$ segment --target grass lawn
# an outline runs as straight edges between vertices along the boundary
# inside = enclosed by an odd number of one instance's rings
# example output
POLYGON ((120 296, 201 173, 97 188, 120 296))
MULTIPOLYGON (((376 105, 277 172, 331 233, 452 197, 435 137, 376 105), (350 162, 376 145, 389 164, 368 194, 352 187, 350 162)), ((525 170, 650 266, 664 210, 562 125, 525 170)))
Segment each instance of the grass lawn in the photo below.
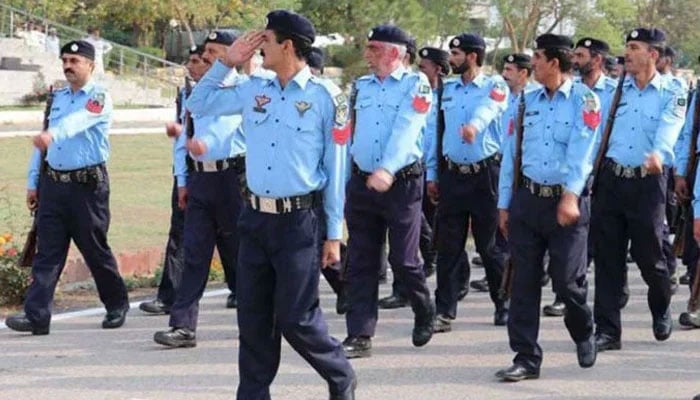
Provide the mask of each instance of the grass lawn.
MULTIPOLYGON (((156 246, 164 246, 169 226, 170 210, 170 197, 172 185, 171 164, 172 143, 163 135, 119 135, 110 137, 112 149, 108 167, 111 183, 111 211, 112 215, 109 237, 111 247, 117 252, 141 249, 156 246)), ((28 212, 25 206, 27 165, 32 149, 30 138, 26 137, 0 139, 0 234, 9 231, 14 233, 18 241, 23 241, 25 233, 31 223, 28 212)))

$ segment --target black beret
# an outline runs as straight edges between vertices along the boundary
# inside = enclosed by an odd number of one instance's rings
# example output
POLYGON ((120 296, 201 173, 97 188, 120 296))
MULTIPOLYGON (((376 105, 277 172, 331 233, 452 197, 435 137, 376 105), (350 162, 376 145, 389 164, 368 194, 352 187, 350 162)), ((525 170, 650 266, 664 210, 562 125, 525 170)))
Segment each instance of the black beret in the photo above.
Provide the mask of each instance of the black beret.
POLYGON ((485 43, 482 37, 475 34, 467 33, 463 33, 450 40, 449 45, 450 49, 454 48, 469 49, 485 49, 486 47, 485 43))
POLYGON ((594 38, 586 37, 581 39, 576 43, 575 47, 581 47, 601 53, 608 53, 610 49, 608 43, 604 41, 594 38))
POLYGON ((449 62, 449 53, 446 51, 438 48, 432 47, 423 47, 418 52, 421 58, 431 60, 442 68, 444 74, 448 75, 450 71, 449 62))
POLYGON ((204 42, 205 46, 208 43, 213 43, 220 44, 228 46, 232 44, 236 40, 236 36, 231 33, 224 31, 212 31, 207 37, 204 42))
POLYGON ((323 70, 325 62, 324 61, 324 54, 323 50, 317 47, 312 47, 311 51, 307 56, 307 63, 309 67, 318 69, 323 70))
POLYGON ((193 55, 196 54, 201 56, 204 52, 204 45, 195 45, 189 48, 189 55, 193 55))
POLYGON ((503 61, 505 63, 509 63, 514 64, 522 68, 532 68, 531 59, 530 55, 519 53, 508 54, 508 55, 504 56, 503 61))
POLYGON ((647 43, 653 45, 663 45, 666 39, 666 35, 662 30, 655 28, 638 28, 633 30, 627 35, 626 42, 633 41, 639 41, 647 43))
POLYGON ((94 61, 95 57, 95 49, 93 45, 86 41, 80 40, 75 41, 71 41, 67 43, 61 48, 60 55, 69 54, 80 55, 84 57, 94 61))
POLYGON ((267 14, 267 23, 266 28, 276 32, 289 34, 305 40, 310 43, 314 43, 316 33, 313 24, 305 17, 292 11, 282 10, 276 10, 267 14))
POLYGON ((368 40, 392 43, 401 45, 410 46, 412 38, 404 31, 395 25, 380 25, 373 28, 368 35, 368 40))
POLYGON ((676 51, 670 46, 666 46, 664 50, 664 56, 667 57, 674 59, 677 55, 676 51))
POLYGON ((543 34, 536 38, 536 49, 556 49, 569 50, 573 49, 573 44, 572 40, 568 37, 563 35, 547 34, 543 34))
POLYGON ((606 56, 604 62, 605 68, 610 69, 611 69, 616 65, 618 64, 618 61, 616 57, 610 56, 606 56))

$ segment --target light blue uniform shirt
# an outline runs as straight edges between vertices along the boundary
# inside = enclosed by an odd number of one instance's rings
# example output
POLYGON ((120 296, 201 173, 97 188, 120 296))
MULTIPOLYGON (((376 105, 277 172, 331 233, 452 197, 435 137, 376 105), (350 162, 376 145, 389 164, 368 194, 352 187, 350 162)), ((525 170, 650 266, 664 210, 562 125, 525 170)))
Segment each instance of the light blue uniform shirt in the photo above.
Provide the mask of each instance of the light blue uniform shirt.
MULTIPOLYGON (((693 95, 690 103, 684 124, 674 149, 675 158, 674 166, 676 170, 675 175, 680 176, 684 176, 688 173, 687 169, 689 160, 693 125, 695 107, 697 99, 697 95, 693 95)), ((700 151, 700 147, 698 147, 698 143, 700 143, 700 136, 698 136, 698 140, 696 143, 696 152, 700 151)))
MULTIPOLYGON (((108 137, 108 132, 111 126, 112 102, 111 98, 104 88, 90 80, 85 86, 74 93, 69 87, 54 91, 54 97, 49 116, 49 132, 52 136, 53 140, 48 147, 46 159, 50 167, 56 170, 67 171, 79 169, 103 163, 108 160, 110 148, 108 137)), ((27 185, 28 190, 36 190, 38 184, 41 152, 35 148, 30 160, 27 185)))
POLYGON ((356 116, 354 136, 350 151, 354 162, 363 171, 371 173, 382 167, 392 174, 422 158, 421 137, 427 121, 427 117, 430 112, 432 97, 432 91, 425 75, 411 71, 403 67, 399 67, 383 80, 379 80, 374 74, 358 78, 355 83, 357 95, 354 107, 356 116))
POLYGON ((518 107, 520 96, 523 92, 526 93, 541 88, 541 84, 534 82, 528 82, 525 87, 524 90, 517 94, 510 93, 508 100, 508 105, 501 118, 501 128, 502 133, 500 141, 500 152, 502 153, 506 141, 513 137, 514 137, 516 128, 518 107))
POLYGON ((347 154, 345 144, 350 136, 347 122, 348 108, 346 96, 330 81, 312 76, 308 67, 303 68, 283 89, 276 77, 268 78, 253 76, 246 80, 238 80, 231 86, 219 85, 231 70, 217 61, 195 88, 187 103, 188 109, 193 113, 203 116, 242 114, 242 128, 246 135, 246 176, 249 189, 258 196, 278 198, 308 194, 315 191, 323 190, 323 205, 327 217, 328 239, 341 239, 345 191, 347 154))
MULTIPOLYGON (((502 134, 501 117, 508 105, 509 90, 506 84, 500 76, 489 77, 483 74, 479 74, 471 81, 465 84, 460 76, 446 80, 441 105, 444 113, 445 123, 445 131, 443 137, 443 154, 455 163, 466 164, 474 163, 492 156, 500 151, 500 143, 502 134), (461 127, 469 124, 475 126, 477 130, 477 135, 473 143, 467 143, 462 137, 460 131, 461 127)), ((437 168, 428 171, 427 181, 437 181, 437 168)), ((437 166, 437 161, 429 164, 437 166)))
POLYGON ((678 90, 656 73, 651 81, 641 91, 637 86, 632 76, 626 76, 620 102, 618 106, 606 156, 618 163, 630 167, 636 167, 643 164, 648 154, 655 152, 659 154, 663 165, 672 165, 674 161, 673 149, 685 120, 686 98, 678 90))
MULTIPOLYGON (((557 90, 550 100, 544 87, 525 93, 524 131, 522 145, 522 175, 540 184, 551 185, 563 185, 567 191, 580 195, 593 168, 593 152, 601 124, 596 125, 590 122, 596 120, 595 114, 601 112, 599 99, 587 86, 574 83, 568 78, 557 90)), ((505 145, 499 180, 499 190, 498 209, 508 209, 511 202, 516 140, 507 140, 505 145)))
POLYGON ((437 144, 436 140, 437 134, 437 120, 438 116, 437 109, 437 89, 433 89, 432 92, 431 108, 427 118, 425 127, 422 136, 422 143, 421 148, 423 152, 422 161, 427 167, 429 156, 437 151, 437 144))

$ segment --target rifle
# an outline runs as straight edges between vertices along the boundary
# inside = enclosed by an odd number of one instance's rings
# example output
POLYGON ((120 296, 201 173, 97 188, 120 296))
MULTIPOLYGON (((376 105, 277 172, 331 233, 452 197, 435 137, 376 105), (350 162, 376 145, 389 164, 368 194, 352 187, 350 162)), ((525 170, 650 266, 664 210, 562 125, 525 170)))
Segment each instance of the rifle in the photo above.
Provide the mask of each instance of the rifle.
POLYGON ((595 193, 595 189, 599 180, 600 171, 603 160, 608 149, 608 144, 613 127, 617 110, 620 102, 625 79, 627 75, 627 71, 623 70, 622 75, 620 76, 607 118, 605 128, 601 140, 600 147, 595 160, 593 168, 593 176, 594 176, 591 193, 595 193))
MULTIPOLYGON (((348 102, 349 112, 349 119, 348 123, 350 124, 350 143, 354 142, 354 138, 356 123, 356 115, 355 104, 357 99, 358 91, 354 82, 351 89, 349 100, 348 102)), ((344 283, 345 281, 345 277, 348 266, 348 262, 349 256, 347 253, 347 247, 346 250, 346 255, 344 259, 341 256, 341 264, 339 272, 339 280, 344 283)))
MULTIPOLYGON (((522 145, 524 133, 525 98, 525 93, 523 89, 520 95, 516 124, 516 137, 514 166, 512 188, 513 194, 517 189, 521 180, 522 168, 522 145)), ((498 291, 498 295, 501 300, 505 301, 509 299, 511 294, 515 266, 511 257, 508 257, 505 264, 500 287, 498 291)))
MULTIPOLYGON (((693 193, 693 189, 698 160, 697 155, 697 142, 700 129, 700 91, 695 89, 695 106, 693 110, 693 122, 692 127, 688 162, 686 166, 686 172, 685 177, 687 184, 689 196, 693 193)), ((675 222, 675 233, 673 244, 673 252, 676 257, 681 257, 685 250, 686 233, 685 224, 692 223, 692 211, 690 201, 686 199, 681 201, 679 215, 675 222)))
MULTIPOLYGON (((37 232, 38 228, 37 223, 38 217, 37 213, 38 207, 38 201, 37 203, 30 212, 30 214, 33 218, 32 225, 28 233, 17 263, 18 267, 24 267, 28 268, 32 267, 34 257, 37 251, 37 232)), ((42 128, 45 132, 49 127, 49 118, 54 97, 53 86, 50 86, 49 89, 43 116, 43 123, 42 128)), ((46 150, 42 150, 40 156, 39 177, 40 179, 45 169, 46 163, 45 159, 46 155, 46 150)), ((39 186, 37 183, 37 194, 39 190, 39 186)))
MULTIPOLYGON (((446 160, 443 156, 443 142, 445 127, 444 113, 441 106, 444 89, 444 86, 442 78, 438 77, 437 98, 437 105, 438 109, 437 113, 436 134, 436 147, 437 167, 438 179, 444 169, 446 164, 446 160)), ((432 234, 432 244, 433 250, 437 251, 438 225, 438 219, 436 215, 433 215, 432 234)), ((437 213, 437 209, 435 209, 435 214, 437 213)))

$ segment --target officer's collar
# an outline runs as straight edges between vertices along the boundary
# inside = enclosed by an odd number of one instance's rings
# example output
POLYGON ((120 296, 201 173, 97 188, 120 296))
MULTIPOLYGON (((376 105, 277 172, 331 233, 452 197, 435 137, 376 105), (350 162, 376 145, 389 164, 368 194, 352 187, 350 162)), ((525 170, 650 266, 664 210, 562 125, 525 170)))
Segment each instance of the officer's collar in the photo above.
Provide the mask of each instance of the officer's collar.
MULTIPOLYGON (((292 79, 288 84, 294 82, 300 89, 304 90, 309 80, 313 78, 313 76, 308 66, 304 66, 292 79)), ((276 75, 274 79, 269 82, 280 88, 282 87, 277 76, 276 75)))
MULTIPOLYGON (((661 89, 664 85, 662 76, 657 70, 649 83, 649 85, 653 86, 657 90, 661 89)), ((633 76, 629 74, 625 77, 625 86, 627 86, 634 85, 636 88, 636 82, 635 84, 634 76, 633 76)))
POLYGON ((480 71, 479 74, 470 81, 466 83, 464 83, 464 82, 461 75, 457 76, 457 84, 461 86, 467 86, 471 84, 473 84, 479 88, 483 86, 486 82, 487 77, 484 73, 480 71))
POLYGON ((70 86, 67 86, 68 90, 69 93, 76 94, 81 92, 86 94, 91 92, 95 86, 95 83, 91 78, 87 83, 76 92, 73 92, 70 86))
POLYGON ((606 87, 606 82, 608 77, 604 74, 600 74, 599 78, 595 83, 593 88, 595 89, 604 90, 606 87))
MULTIPOLYGON (((564 98, 568 99, 571 93, 573 86, 573 82, 572 78, 566 78, 557 90, 557 93, 561 93, 564 97, 564 98)), ((547 97, 547 89, 543 84, 539 89, 541 92, 540 96, 547 97)), ((554 98, 554 96, 551 97, 554 98)))
MULTIPOLYGON (((409 71, 405 66, 401 65, 399 65, 396 69, 389 74, 388 77, 390 77, 397 81, 400 81, 405 74, 409 72, 409 71)), ((373 73, 372 78, 377 82, 381 82, 375 73, 374 75, 373 73)))

